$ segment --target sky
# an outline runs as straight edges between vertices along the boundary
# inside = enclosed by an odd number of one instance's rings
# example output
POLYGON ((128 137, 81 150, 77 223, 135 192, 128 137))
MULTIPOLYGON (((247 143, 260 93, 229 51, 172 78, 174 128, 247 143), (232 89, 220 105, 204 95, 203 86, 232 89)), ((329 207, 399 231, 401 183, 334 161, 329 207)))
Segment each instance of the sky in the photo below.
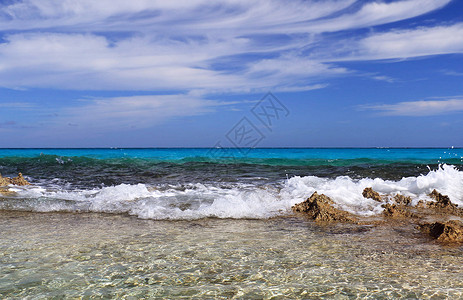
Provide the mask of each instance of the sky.
POLYGON ((0 148, 45 147, 463 147, 463 0, 411 0, 367 1, 345 0, 228 0, 216 1, 194 0, 98 0, 0 0, 0 148))

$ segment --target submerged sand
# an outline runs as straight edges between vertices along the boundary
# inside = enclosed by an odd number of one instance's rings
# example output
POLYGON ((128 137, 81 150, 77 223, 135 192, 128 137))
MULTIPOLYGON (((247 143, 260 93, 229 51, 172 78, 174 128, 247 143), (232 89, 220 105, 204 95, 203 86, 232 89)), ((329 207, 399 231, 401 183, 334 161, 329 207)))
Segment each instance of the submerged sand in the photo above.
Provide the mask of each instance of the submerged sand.
POLYGON ((104 298, 143 297, 159 299, 170 298, 273 299, 353 298, 357 297, 386 298, 457 298, 463 296, 463 265, 461 261, 463 250, 460 246, 446 246, 437 243, 409 223, 375 226, 338 223, 322 225, 304 218, 292 217, 263 220, 206 219, 194 221, 164 221, 144 220, 122 215, 12 212, 0 212, 0 294, 4 299, 36 297, 53 298, 70 298, 89 297, 104 298))

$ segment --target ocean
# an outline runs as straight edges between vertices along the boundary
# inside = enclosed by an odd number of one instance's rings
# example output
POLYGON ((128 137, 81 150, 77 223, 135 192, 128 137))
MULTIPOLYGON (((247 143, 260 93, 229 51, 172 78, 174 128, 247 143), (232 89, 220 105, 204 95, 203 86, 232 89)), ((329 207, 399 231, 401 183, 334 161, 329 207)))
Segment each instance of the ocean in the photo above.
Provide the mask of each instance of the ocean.
POLYGON ((463 267, 460 260, 463 252, 461 247, 447 247, 437 244, 408 225, 381 228, 340 224, 322 226, 292 213, 291 206, 303 201, 316 191, 331 197, 339 208, 361 216, 374 216, 382 213, 381 203, 362 197, 363 188, 370 187, 381 193, 409 195, 415 203, 435 189, 459 205, 463 205, 463 148, 269 148, 247 149, 230 148, 76 149, 0 149, 0 174, 14 178, 20 171, 32 186, 9 186, 10 193, 0 194, 0 295, 4 298, 123 298, 294 299, 373 297, 378 298, 442 298, 463 296, 463 267))

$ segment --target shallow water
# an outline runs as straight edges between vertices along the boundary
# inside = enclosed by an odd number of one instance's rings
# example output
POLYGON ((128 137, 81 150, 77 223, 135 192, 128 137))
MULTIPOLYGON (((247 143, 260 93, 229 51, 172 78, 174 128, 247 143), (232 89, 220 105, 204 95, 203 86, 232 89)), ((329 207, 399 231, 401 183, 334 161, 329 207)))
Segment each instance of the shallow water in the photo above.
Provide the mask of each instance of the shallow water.
POLYGON ((10 212, 2 211, 0 215, 0 294, 2 299, 17 298, 25 299, 54 298, 170 298, 265 299, 362 298, 455 298, 463 296, 463 247, 444 247, 434 243, 409 225, 397 225, 393 227, 363 227, 347 225, 320 226, 304 219, 293 217, 256 220, 206 219, 191 221, 166 221, 144 220, 124 215, 92 214, 10 212))

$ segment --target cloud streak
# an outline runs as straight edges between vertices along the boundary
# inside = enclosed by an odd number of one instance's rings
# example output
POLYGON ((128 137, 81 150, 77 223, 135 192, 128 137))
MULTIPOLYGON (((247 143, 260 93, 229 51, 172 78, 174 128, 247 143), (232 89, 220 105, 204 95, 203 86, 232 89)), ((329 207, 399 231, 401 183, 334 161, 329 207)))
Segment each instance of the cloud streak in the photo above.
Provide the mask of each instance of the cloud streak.
POLYGON ((34 105, 30 103, 24 102, 2 102, 4 103, 0 103, 0 108, 4 108, 21 109, 26 109, 34 107, 34 105))
POLYGON ((362 50, 366 59, 379 59, 406 58, 433 55, 456 53, 463 53, 463 22, 449 26, 427 27, 423 27, 411 30, 405 30, 395 31, 373 35, 362 40, 359 46, 361 52, 362 50))
POLYGON ((224 102, 212 100, 206 100, 190 95, 145 95, 141 96, 120 97, 86 100, 82 100, 82 105, 78 106, 65 108, 59 112, 59 117, 48 124, 53 127, 60 127, 67 124, 72 124, 73 127, 79 127, 79 130, 113 130, 117 128, 119 130, 126 130, 147 128, 172 118, 194 116, 209 113, 220 107, 236 104, 235 102, 224 102))
POLYGON ((344 14, 338 17, 319 21, 309 24, 309 30, 316 32, 330 32, 351 29, 373 26, 382 24, 386 24, 419 16, 443 7, 448 4, 451 0, 406 0, 387 3, 376 1, 364 4, 358 11, 348 14, 344 14))
POLYGON ((416 117, 440 115, 446 114, 463 112, 463 99, 449 99, 445 100, 425 100, 405 102, 401 102, 394 104, 372 105, 361 106, 360 109, 363 110, 368 110, 377 111, 386 116, 407 116, 416 117))
POLYGON ((331 41, 322 35, 326 32, 335 32, 384 24, 407 19, 433 11, 446 5, 451 0, 406 0, 384 3, 375 1, 369 2, 350 0, 308 1, 296 0, 288 2, 274 0, 234 1, 229 0, 218 3, 203 0, 181 1, 113 0, 90 1, 24 0, 0 5, 0 23, 4 42, 0 44, 0 86, 10 88, 52 88, 82 90, 176 91, 180 94, 200 90, 210 93, 263 91, 268 90, 306 90, 323 84, 323 79, 347 74, 351 71, 337 66, 329 61, 356 59, 378 59, 415 56, 437 53, 462 52, 461 39, 452 40, 445 38, 448 43, 436 45, 432 39, 421 47, 413 46, 415 42, 428 41, 429 35, 437 38, 444 33, 446 38, 462 32, 461 25, 406 31, 396 31, 374 34, 359 41, 349 53, 360 53, 354 56, 344 53, 339 57, 324 57, 313 54, 324 45, 330 47, 331 41))

